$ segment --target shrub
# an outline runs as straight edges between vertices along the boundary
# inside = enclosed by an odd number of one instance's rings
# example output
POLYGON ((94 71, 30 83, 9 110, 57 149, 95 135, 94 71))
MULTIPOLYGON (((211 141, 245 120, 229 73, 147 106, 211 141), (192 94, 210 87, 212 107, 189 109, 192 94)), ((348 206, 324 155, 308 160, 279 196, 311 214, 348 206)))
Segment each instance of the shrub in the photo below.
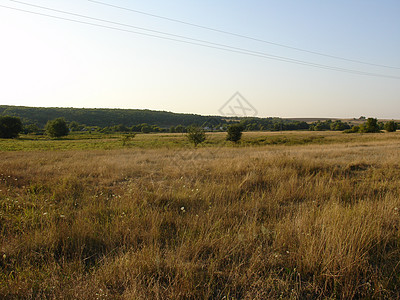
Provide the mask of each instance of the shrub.
POLYGON ((205 141, 205 133, 203 129, 199 127, 195 126, 189 126, 187 130, 187 137, 190 142, 194 144, 195 147, 199 144, 205 141))
POLYGON ((376 118, 368 118, 366 123, 360 125, 360 127, 359 131, 365 133, 373 133, 380 132, 380 129, 376 118))
POLYGON ((240 124, 233 124, 228 127, 227 134, 227 138, 225 138, 229 141, 235 142, 236 143, 241 139, 243 128, 240 124))
POLYGON ((58 118, 47 122, 46 126, 45 128, 48 135, 52 137, 60 137, 68 135, 69 131, 69 129, 64 118, 58 118))
POLYGON ((141 132, 144 133, 150 133, 151 131, 151 127, 148 125, 146 124, 141 127, 141 132))
POLYGON ((23 130, 23 126, 21 121, 20 118, 11 116, 2 116, 4 117, 0 117, 0 138, 14 138, 18 137, 18 134, 23 130))
POLYGON ((395 132, 397 129, 397 123, 396 123, 393 121, 389 121, 384 124, 384 129, 388 132, 395 132))
POLYGON ((360 126, 354 125, 356 126, 354 126, 349 129, 344 130, 343 132, 346 133, 356 133, 360 131, 360 126))

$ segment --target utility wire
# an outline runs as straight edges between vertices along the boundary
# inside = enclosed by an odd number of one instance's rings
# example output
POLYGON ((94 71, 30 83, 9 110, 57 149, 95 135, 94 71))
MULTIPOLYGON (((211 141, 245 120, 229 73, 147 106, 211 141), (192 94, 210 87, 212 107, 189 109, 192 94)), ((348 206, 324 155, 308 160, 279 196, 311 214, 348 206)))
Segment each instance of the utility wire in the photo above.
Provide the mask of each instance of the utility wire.
POLYGON ((114 5, 99 1, 95 0, 87 0, 90 2, 119 9, 128 11, 156 18, 167 20, 173 22, 195 27, 228 35, 242 38, 259 42, 281 47, 294 50, 308 53, 325 57, 333 58, 339 60, 357 63, 367 65, 385 68, 396 69, 400 69, 400 67, 397 67, 367 62, 328 54, 319 52, 296 47, 286 45, 257 38, 249 36, 236 33, 214 28, 209 27, 180 20, 162 16, 141 11, 121 6, 114 5))
MULTIPOLYGON (((400 79, 400 77, 396 76, 366 72, 324 65, 321 65, 304 61, 300 61, 288 58, 275 56, 253 51, 210 42, 204 41, 204 42, 212 45, 203 44, 199 42, 193 42, 162 36, 130 30, 99 24, 67 18, 31 11, 22 9, 0 5, 0 7, 23 12, 67 21, 99 27, 146 36, 167 40, 188 44, 232 52, 242 54, 258 57, 302 65, 324 69, 360 75, 388 78, 396 79, 400 79), (218 46, 213 46, 214 44, 218 46)), ((67 12, 59 11, 68 14, 72 14, 78 16, 85 17, 85 16, 75 14, 67 12)), ((96 19, 103 22, 112 22, 107 20, 96 19)), ((166 33, 158 32, 162 34, 168 34, 166 33)), ((96 18, 86 17, 88 18, 94 19, 96 18)), ((126 25, 125 23, 120 25, 126 25)))
POLYGON ((115 25, 123 26, 138 29, 145 31, 171 36, 174 38, 181 38, 196 42, 195 44, 199 43, 203 43, 219 47, 216 49, 221 49, 220 47, 228 48, 225 50, 232 49, 236 51, 241 51, 237 53, 247 52, 252 54, 264 56, 268 58, 280 60, 286 62, 290 62, 308 66, 324 68, 326 69, 339 71, 350 72, 356 74, 362 74, 366 75, 367 72, 363 72, 355 70, 346 69, 337 67, 318 64, 305 61, 298 60, 290 58, 273 55, 270 54, 231 46, 207 41, 169 33, 164 32, 131 25, 97 18, 90 17, 83 15, 50 8, 15 0, 10 0, 10 1, 25 5, 43 9, 56 12, 93 20, 109 23, 115 25))

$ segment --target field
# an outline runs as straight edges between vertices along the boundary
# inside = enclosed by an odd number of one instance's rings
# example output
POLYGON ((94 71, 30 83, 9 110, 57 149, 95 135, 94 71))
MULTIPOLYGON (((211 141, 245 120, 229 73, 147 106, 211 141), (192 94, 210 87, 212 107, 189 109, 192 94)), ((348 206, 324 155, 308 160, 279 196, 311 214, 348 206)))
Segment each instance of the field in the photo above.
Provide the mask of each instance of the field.
POLYGON ((118 135, 107 136, 94 134, 76 135, 57 140, 24 136, 17 140, 0 140, 0 299, 286 299, 320 299, 385 298, 398 299, 400 295, 400 132, 373 134, 345 134, 334 132, 308 132, 244 133, 242 144, 236 145, 224 141, 225 133, 209 133, 207 142, 195 149, 187 142, 182 134, 140 134, 130 140, 118 135))

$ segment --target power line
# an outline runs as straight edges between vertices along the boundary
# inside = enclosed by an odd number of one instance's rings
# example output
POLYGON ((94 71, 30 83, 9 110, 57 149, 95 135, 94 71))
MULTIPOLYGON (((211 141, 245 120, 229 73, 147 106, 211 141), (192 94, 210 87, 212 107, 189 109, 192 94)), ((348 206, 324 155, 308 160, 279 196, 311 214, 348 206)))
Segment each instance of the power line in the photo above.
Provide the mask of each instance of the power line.
POLYGON ((357 70, 353 70, 331 66, 313 63, 280 56, 272 55, 270 54, 231 46, 207 41, 188 37, 145 28, 122 23, 118 22, 110 21, 103 19, 90 17, 83 15, 50 8, 15 0, 10 0, 10 1, 30 6, 47 10, 79 17, 108 23, 116 25, 128 27, 142 30, 150 32, 171 36, 174 38, 181 38, 196 42, 193 44, 203 43, 218 47, 215 49, 222 49, 219 47, 222 47, 236 51, 238 53, 247 54, 247 52, 253 54, 257 56, 264 56, 267 58, 274 59, 286 62, 290 62, 313 67, 317 67, 332 70, 346 72, 362 75, 370 75, 374 73, 362 72, 357 70))
MULTIPOLYGON (((252 51, 250 50, 232 47, 230 46, 203 41, 204 43, 208 43, 209 45, 198 42, 194 42, 182 40, 175 38, 171 38, 163 36, 135 31, 99 24, 67 18, 31 11, 22 9, 0 5, 0 7, 32 14, 68 21, 98 27, 125 32, 172 41, 199 46, 242 54, 290 63, 308 66, 317 68, 330 70, 349 73, 359 75, 388 78, 396 79, 400 79, 400 77, 396 76, 366 72, 355 70, 347 69, 325 65, 321 65, 304 61, 300 61, 288 58, 275 56, 264 53, 252 51)), ((104 22, 117 23, 110 21, 88 17, 67 12, 59 11, 64 13, 98 20, 104 22)), ((167 33, 157 32, 162 34, 171 35, 167 33)), ((132 25, 121 24, 121 25, 130 26, 132 25)), ((48 8, 46 9, 53 10, 48 8)))
POLYGON ((170 21, 186 25, 220 33, 228 35, 242 38, 259 42, 289 49, 308 53, 325 57, 333 58, 339 60, 357 63, 367 65, 378 67, 394 69, 400 69, 400 67, 397 67, 379 64, 347 58, 339 56, 336 56, 320 52, 305 49, 273 42, 249 36, 236 33, 214 28, 209 27, 180 20, 162 16, 141 11, 121 6, 114 5, 99 1, 95 0, 89 0, 87 1, 102 5, 120 9, 140 14, 170 21))

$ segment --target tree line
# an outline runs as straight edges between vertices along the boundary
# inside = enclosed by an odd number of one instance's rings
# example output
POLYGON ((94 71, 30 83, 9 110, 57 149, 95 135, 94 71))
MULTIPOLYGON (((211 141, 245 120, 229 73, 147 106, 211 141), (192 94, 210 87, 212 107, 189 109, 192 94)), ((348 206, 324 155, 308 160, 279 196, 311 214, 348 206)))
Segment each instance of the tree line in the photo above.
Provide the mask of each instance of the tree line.
MULTIPOLYGON (((189 125, 181 124, 166 126, 161 126, 161 121, 155 124, 145 123, 147 122, 130 125, 121 123, 116 125, 110 125, 102 127, 97 125, 89 125, 61 117, 49 120, 43 126, 28 119, 17 116, 9 115, 4 115, 4 113, 9 112, 4 106, 0 106, 0 138, 12 138, 17 137, 20 133, 41 135, 46 134, 52 137, 58 137, 66 135, 70 132, 83 132, 116 133, 187 133, 194 128, 200 128, 204 131, 222 131, 229 132, 233 128, 240 128, 240 132, 245 131, 272 131, 305 130, 318 131, 325 130, 342 131, 346 133, 353 133, 358 132, 363 133, 374 132, 378 132, 382 130, 390 131, 396 131, 399 125, 395 121, 381 122, 374 118, 368 118, 362 117, 365 122, 360 125, 352 125, 346 122, 339 120, 333 120, 318 121, 311 123, 278 118, 238 118, 210 117, 194 115, 187 116, 196 116, 189 125)), ((175 115, 185 115, 183 114, 177 114, 169 113, 175 115)), ((80 111, 79 109, 71 109, 73 110, 80 111)), ((97 121, 100 124, 104 121, 97 121)))

